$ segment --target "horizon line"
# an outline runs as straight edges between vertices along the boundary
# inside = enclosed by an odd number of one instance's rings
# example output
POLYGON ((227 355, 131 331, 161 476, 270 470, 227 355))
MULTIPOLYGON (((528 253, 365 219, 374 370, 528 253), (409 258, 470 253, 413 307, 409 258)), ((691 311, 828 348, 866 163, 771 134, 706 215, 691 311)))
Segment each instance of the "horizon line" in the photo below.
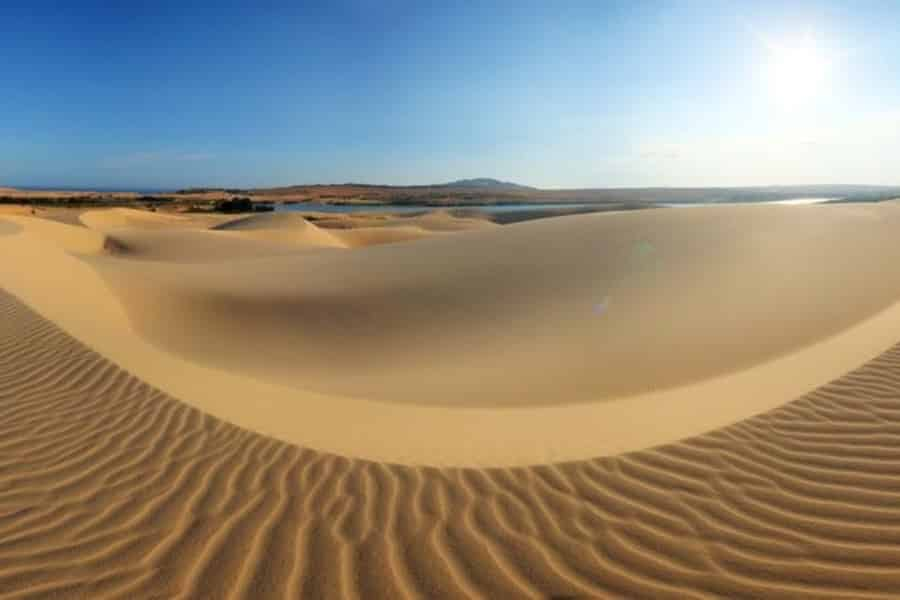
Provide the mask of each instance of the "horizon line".
MULTIPOLYGON (((413 184, 394 184, 354 182, 300 183, 280 185, 252 186, 217 185, 198 185, 167 187, 134 185, 130 186, 90 185, 81 186, 63 185, 20 185, 0 182, 0 188, 28 191, 48 191, 120 193, 174 193, 182 191, 200 190, 219 191, 234 190, 247 191, 313 187, 355 187, 390 188, 402 189, 414 188, 457 187, 483 190, 490 189, 491 185, 480 186, 474 185, 453 185, 462 180, 441 183, 413 184)), ((864 183, 783 183, 744 185, 642 185, 603 187, 539 187, 505 181, 495 180, 501 183, 497 188, 552 192, 577 191, 704 190, 720 189, 724 190, 745 189, 854 187, 880 188, 900 188, 900 184, 864 183)), ((494 179, 492 178, 474 178, 478 179, 494 179)))

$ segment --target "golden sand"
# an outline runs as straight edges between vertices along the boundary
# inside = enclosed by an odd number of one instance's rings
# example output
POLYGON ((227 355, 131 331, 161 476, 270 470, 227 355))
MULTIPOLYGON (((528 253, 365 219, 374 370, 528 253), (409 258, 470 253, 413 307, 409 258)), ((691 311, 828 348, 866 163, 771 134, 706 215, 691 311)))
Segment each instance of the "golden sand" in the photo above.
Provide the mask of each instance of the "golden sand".
POLYGON ((735 207, 562 217, 506 226, 457 223, 447 214, 347 229, 323 228, 291 214, 232 218, 161 215, 120 209, 82 214, 75 223, 11 214, 0 219, 0 489, 0 598, 436 597, 889 598, 900 594, 900 503, 900 349, 899 277, 887 268, 900 254, 896 233, 900 206, 883 206, 735 207))

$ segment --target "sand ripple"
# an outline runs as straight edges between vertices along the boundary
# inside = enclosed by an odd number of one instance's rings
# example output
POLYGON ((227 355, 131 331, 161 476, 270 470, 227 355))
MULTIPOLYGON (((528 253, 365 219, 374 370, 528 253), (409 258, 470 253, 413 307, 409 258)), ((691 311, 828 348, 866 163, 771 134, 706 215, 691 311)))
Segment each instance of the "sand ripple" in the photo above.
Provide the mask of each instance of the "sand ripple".
POLYGON ((399 467, 318 453, 273 440, 214 419, 151 388, 87 348, 4 292, 0 292, 0 595, 4 598, 432 598, 436 597, 523 598, 623 597, 628 598, 896 598, 900 593, 900 385, 900 346, 856 371, 780 409, 685 442, 610 458, 525 468, 476 470, 399 467))

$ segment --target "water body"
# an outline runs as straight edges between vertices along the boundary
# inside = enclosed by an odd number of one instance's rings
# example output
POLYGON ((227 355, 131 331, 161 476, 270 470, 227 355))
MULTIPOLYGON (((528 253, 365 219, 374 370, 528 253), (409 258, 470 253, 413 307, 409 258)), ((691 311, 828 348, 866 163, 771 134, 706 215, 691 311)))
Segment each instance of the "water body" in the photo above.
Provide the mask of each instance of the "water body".
POLYGON ((756 204, 779 205, 802 205, 817 204, 840 199, 831 197, 818 197, 816 198, 794 198, 778 200, 753 202, 691 202, 669 203, 660 203, 661 206, 681 208, 687 208, 703 206, 731 205, 738 204, 756 204))
POLYGON ((816 204, 840 199, 838 198, 797 198, 795 199, 789 199, 767 202, 767 204, 799 205, 816 204))
MULTIPOLYGON (((443 209, 474 209, 492 214, 553 209, 574 209, 590 207, 590 204, 529 203, 493 205, 455 205, 437 206, 421 204, 417 205, 350 205, 315 203, 284 204, 275 206, 275 211, 288 211, 338 213, 415 213, 443 209)), ((602 208, 602 204, 597 207, 602 208)))
MULTIPOLYGON (((333 204, 309 202, 292 204, 276 204, 275 211, 339 213, 412 213, 425 212, 440 209, 475 209, 489 214, 510 213, 556 209, 579 209, 593 207, 604 208, 604 204, 580 203, 517 203, 493 205, 471 205, 459 204, 438 206, 422 204, 392 205, 361 204, 357 205, 345 204, 333 204)), ((815 204, 835 200, 835 198, 794 198, 771 201, 751 202, 698 202, 658 203, 661 206, 684 208, 730 204, 763 204, 800 205, 815 204)))

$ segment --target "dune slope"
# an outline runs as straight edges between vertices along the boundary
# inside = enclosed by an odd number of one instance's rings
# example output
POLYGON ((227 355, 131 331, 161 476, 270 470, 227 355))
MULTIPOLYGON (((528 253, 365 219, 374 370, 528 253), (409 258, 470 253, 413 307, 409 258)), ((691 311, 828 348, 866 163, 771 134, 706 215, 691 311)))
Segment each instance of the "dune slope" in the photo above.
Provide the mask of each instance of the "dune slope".
POLYGON ((291 213, 263 213, 263 214, 240 217, 215 226, 213 230, 234 232, 246 237, 271 241, 281 241, 292 242, 306 246, 337 247, 345 247, 344 243, 330 232, 322 229, 309 222, 299 215, 291 213))
MULTIPOLYGON (((154 343, 189 360, 305 389, 384 401, 449 406, 538 406, 605 401, 690 384, 746 369, 801 350, 849 328, 896 303, 900 295, 900 274, 885 271, 882 264, 900 261, 895 232, 900 223, 898 210, 831 207, 727 207, 563 217, 354 251, 271 256, 254 261, 207 264, 137 264, 105 256, 88 259, 122 300, 136 330, 154 343)), ((333 236, 301 220, 305 228, 333 236)), ((254 230, 266 223, 250 217, 254 230)))
POLYGON ((852 373, 778 410, 688 441, 620 456, 555 465, 485 470, 400 467, 318 453, 273 440, 218 421, 155 390, 82 345, 5 292, 0 292, 0 595, 4 598, 505 598, 896 598, 900 591, 900 380, 900 348, 895 348, 852 373))
MULTIPOLYGON (((703 433, 780 406, 852 370, 896 344, 900 323, 900 276, 884 266, 899 259, 897 205, 859 207, 740 207, 565 217, 363 249, 308 246, 266 238, 273 226, 292 233, 310 225, 303 219, 253 219, 255 238, 187 218, 169 229, 118 226, 121 214, 97 229, 9 214, 0 243, 0 282, 42 316, 151 385, 211 415, 283 441, 345 456, 403 464, 454 467, 506 467, 584 459, 643 449, 703 433)), ((126 213, 136 223, 144 217, 126 213)))

